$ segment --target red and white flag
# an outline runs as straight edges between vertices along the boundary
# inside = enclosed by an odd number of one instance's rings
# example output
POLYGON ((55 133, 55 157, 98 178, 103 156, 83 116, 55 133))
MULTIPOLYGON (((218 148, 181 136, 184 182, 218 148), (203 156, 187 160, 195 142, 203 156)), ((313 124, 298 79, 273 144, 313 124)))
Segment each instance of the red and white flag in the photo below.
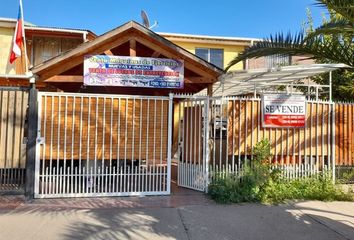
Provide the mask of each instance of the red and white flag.
POLYGON ((16 59, 22 55, 21 51, 24 44, 24 26, 22 10, 22 1, 20 0, 19 12, 18 15, 15 31, 14 35, 13 40, 12 48, 10 56, 10 63, 12 64, 16 59))

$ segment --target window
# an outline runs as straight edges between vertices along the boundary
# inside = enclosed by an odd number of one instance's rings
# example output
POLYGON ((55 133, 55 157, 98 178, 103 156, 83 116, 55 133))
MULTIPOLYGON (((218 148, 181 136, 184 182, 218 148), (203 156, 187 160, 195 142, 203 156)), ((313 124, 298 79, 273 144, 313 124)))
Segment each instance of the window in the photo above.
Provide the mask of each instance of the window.
POLYGON ((224 54, 223 49, 202 48, 201 48, 196 48, 195 53, 197 56, 213 64, 222 69, 224 68, 224 61, 223 63, 224 54))
POLYGON ((33 38, 32 61, 33 65, 35 66, 66 51, 75 47, 82 43, 82 39, 80 38, 73 38, 57 37, 35 36, 33 38))
POLYGON ((277 55, 273 55, 267 56, 265 58, 265 64, 267 68, 270 68, 282 66, 286 66, 291 65, 291 58, 290 56, 275 54, 277 55))

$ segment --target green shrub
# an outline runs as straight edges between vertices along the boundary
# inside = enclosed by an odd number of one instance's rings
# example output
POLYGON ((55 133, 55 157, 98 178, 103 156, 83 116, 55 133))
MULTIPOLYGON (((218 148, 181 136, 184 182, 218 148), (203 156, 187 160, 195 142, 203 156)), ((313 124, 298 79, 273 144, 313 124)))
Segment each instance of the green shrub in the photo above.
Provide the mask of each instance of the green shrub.
POLYGON ((353 201, 353 196, 345 193, 334 185, 329 173, 321 176, 316 176, 291 180, 286 180, 281 177, 281 170, 271 170, 269 161, 270 153, 270 145, 267 139, 256 144, 253 150, 254 158, 251 164, 246 161, 243 172, 239 176, 232 174, 220 178, 217 172, 209 186, 208 193, 215 201, 222 203, 257 202, 274 204, 284 202, 285 200, 296 199, 312 200, 331 201, 335 200, 342 201, 353 201))
POLYGON ((212 182, 209 186, 208 191, 209 195, 216 201, 222 203, 231 203, 248 202, 252 202, 257 201, 256 186, 253 179, 248 177, 240 179, 238 176, 233 175, 229 175, 222 178, 218 178, 212 182))
POLYGON ((336 175, 336 181, 340 184, 347 184, 354 183, 354 167, 352 166, 340 166, 336 167, 336 169, 337 172, 336 175))
POLYGON ((327 177, 319 176, 317 177, 311 177, 291 180, 289 181, 274 181, 273 179, 269 179, 266 184, 262 186, 259 196, 260 201, 266 203, 279 203, 284 202, 284 200, 298 199, 309 200, 332 201, 353 201, 353 196, 345 193, 333 183, 331 179, 327 177))

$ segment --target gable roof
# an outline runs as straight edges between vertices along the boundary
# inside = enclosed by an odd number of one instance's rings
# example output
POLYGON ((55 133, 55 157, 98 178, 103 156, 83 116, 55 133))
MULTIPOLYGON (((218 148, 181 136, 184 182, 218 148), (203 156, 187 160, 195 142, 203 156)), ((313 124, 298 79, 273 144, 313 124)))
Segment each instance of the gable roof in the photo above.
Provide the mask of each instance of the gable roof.
POLYGON ((133 21, 130 21, 104 34, 99 36, 91 41, 83 43, 75 48, 63 53, 40 64, 31 68, 32 73, 38 76, 38 81, 43 81, 56 75, 59 75, 83 63, 84 57, 86 55, 102 54, 106 51, 117 47, 133 39, 159 53, 166 58, 176 58, 184 60, 185 64, 185 68, 195 72, 195 73, 208 80, 207 82, 210 83, 217 81, 217 79, 224 71, 189 52, 173 43, 161 36, 139 24, 133 21))

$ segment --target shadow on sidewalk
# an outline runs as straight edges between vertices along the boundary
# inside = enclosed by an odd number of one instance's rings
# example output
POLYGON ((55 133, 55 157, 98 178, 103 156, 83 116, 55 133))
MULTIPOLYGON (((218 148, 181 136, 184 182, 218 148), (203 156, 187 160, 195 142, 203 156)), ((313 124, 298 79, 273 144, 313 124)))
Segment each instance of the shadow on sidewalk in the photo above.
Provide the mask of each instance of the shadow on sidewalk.
MULTIPOLYGON (((349 225, 354 223, 354 217, 351 212, 345 213, 339 212, 335 209, 320 209, 299 203, 274 206, 255 204, 242 204, 224 205, 216 204, 202 194, 184 195, 175 194, 169 197, 119 198, 46 199, 39 199, 30 204, 21 203, 14 208, 5 208, 0 211, 0 218, 1 226, 0 239, 39 239, 43 238, 48 239, 198 239, 202 240, 215 239, 251 239, 285 239, 289 240, 294 239, 324 240, 328 239, 353 239, 354 229, 349 225)), ((11 204, 11 199, 8 199, 7 204, 11 204)))

